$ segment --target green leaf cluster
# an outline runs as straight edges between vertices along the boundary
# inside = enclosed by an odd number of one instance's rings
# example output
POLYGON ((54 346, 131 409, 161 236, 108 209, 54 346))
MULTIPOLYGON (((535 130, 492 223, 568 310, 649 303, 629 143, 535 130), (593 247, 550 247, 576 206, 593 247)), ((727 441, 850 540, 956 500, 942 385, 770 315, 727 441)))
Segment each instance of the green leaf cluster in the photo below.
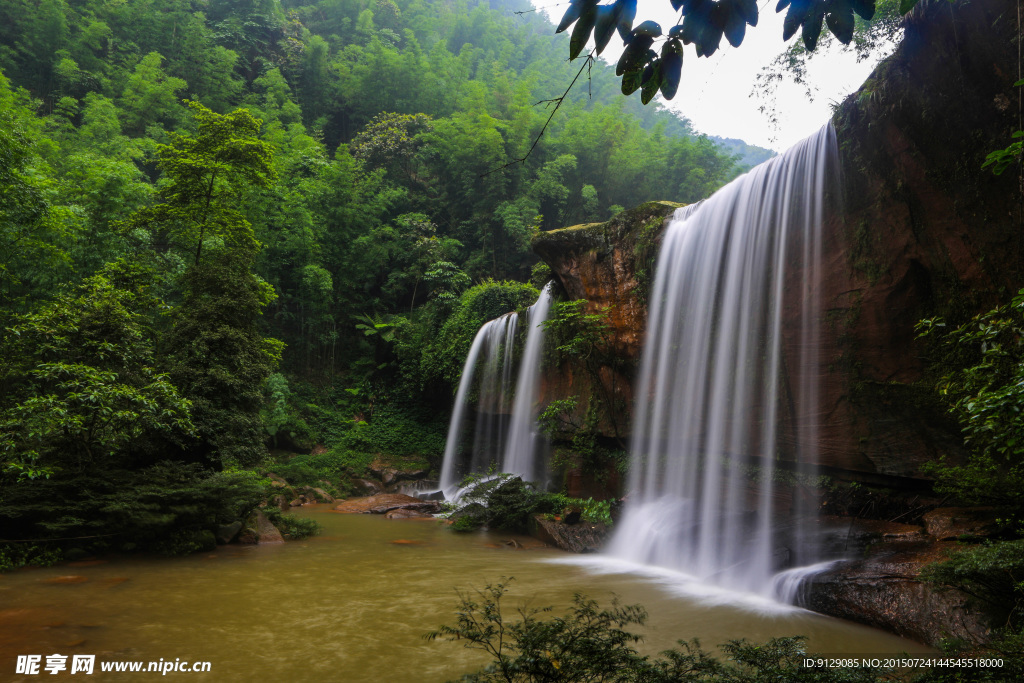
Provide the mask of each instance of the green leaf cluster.
POLYGON ((507 578, 471 593, 460 591, 456 622, 426 634, 426 638, 461 642, 466 648, 484 651, 492 660, 479 671, 462 676, 461 681, 514 683, 604 681, 610 683, 759 683, 771 681, 806 681, 816 683, 876 683, 892 679, 893 671, 871 668, 805 668, 803 659, 816 656, 806 652, 802 637, 775 638, 759 645, 736 639, 720 646, 721 657, 705 651, 697 640, 685 642, 655 658, 639 654, 637 648, 643 637, 632 629, 644 626, 648 614, 641 605, 622 605, 613 597, 611 608, 602 608, 596 601, 576 593, 570 607, 562 614, 553 614, 553 607, 518 606, 513 619, 503 602, 513 579, 507 578))
POLYGON ((1024 289, 1009 303, 978 315, 962 325, 952 328, 941 318, 922 320, 917 327, 919 335, 933 341, 935 360, 942 372, 936 387, 960 425, 970 452, 966 464, 953 464, 943 460, 931 467, 939 491, 952 493, 965 502, 993 504, 1023 508, 1024 502, 1024 413, 1024 289))

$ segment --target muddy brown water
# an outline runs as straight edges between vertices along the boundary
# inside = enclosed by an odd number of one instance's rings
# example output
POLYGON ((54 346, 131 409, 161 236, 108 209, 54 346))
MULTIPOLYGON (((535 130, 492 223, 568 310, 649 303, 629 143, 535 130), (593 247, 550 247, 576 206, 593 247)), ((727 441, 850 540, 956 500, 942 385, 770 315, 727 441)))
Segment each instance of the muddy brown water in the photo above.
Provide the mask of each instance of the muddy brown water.
POLYGON ((706 647, 734 638, 764 640, 773 636, 805 634, 810 650, 839 654, 927 652, 923 646, 871 629, 799 610, 781 609, 680 588, 670 576, 649 576, 542 547, 533 539, 493 533, 456 534, 436 521, 388 520, 376 515, 343 515, 330 512, 328 506, 306 506, 297 513, 318 519, 325 527, 322 536, 273 546, 230 546, 181 558, 110 558, 0 575, 0 681, 79 680, 83 674, 16 675, 18 655, 60 655, 76 654, 96 654, 95 674, 85 680, 143 681, 164 678, 201 681, 299 680, 351 683, 442 682, 485 665, 488 657, 457 642, 428 641, 423 634, 456 620, 457 589, 470 591, 506 576, 516 577, 506 601, 509 611, 526 602, 534 606, 567 607, 576 591, 609 605, 614 594, 625 604, 640 603, 650 612, 641 651, 652 654, 673 646, 676 640, 698 637, 706 647), (158 660, 210 661, 210 673, 102 673, 101 662, 158 660), (508 545, 514 537, 523 548, 508 545))

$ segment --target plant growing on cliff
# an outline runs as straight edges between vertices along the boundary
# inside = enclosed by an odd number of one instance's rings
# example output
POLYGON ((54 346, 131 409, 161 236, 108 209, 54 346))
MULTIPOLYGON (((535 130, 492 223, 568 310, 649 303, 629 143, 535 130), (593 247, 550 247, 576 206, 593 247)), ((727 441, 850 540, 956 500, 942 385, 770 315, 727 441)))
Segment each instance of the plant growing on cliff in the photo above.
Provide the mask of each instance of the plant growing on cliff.
POLYGON ((965 465, 953 464, 944 459, 929 466, 928 471, 936 477, 938 492, 953 494, 965 502, 1004 505, 1020 509, 1024 504, 1024 389, 1024 289, 1007 304, 978 315, 965 324, 950 330, 942 318, 922 320, 917 327, 919 336, 932 339, 938 367, 943 370, 936 387, 951 412, 958 420, 970 451, 965 465))
POLYGON ((531 285, 510 281, 500 282, 488 280, 469 289, 462 293, 450 316, 446 319, 438 333, 431 342, 423 348, 419 371, 424 383, 445 382, 454 389, 458 384, 462 368, 474 338, 481 326, 488 321, 509 312, 522 309, 536 301, 539 291, 531 285))
POLYGON ((552 316, 542 325, 555 341, 555 350, 558 360, 571 359, 582 361, 590 367, 591 361, 596 362, 603 360, 603 352, 610 338, 609 308, 605 307, 591 314, 586 311, 588 301, 584 299, 554 303, 552 316))
MULTIPOLYGON (((992 171, 995 175, 999 175, 1012 164, 1016 164, 1020 162, 1024 153, 1024 131, 1018 130, 1011 135, 1016 141, 1010 144, 1007 148, 994 151, 988 154, 982 168, 992 166, 992 171)), ((1014 83, 1015 88, 1024 86, 1024 78, 1014 83)))
POLYGON ((548 364, 559 365, 568 362, 582 365, 589 377, 594 390, 586 404, 588 408, 584 425, 576 425, 570 416, 578 405, 570 406, 569 401, 580 402, 578 396, 551 405, 545 412, 544 422, 550 430, 561 421, 563 426, 572 426, 578 435, 596 434, 596 428, 602 414, 607 417, 617 435, 616 415, 620 412, 614 398, 616 394, 615 379, 623 360, 611 350, 612 332, 610 320, 610 307, 604 307, 595 312, 587 312, 587 300, 581 299, 573 301, 559 302, 554 305, 551 318, 542 324, 552 340, 547 344, 551 351, 545 360, 548 364), (602 373, 602 368, 611 368, 610 382, 605 382, 602 373))

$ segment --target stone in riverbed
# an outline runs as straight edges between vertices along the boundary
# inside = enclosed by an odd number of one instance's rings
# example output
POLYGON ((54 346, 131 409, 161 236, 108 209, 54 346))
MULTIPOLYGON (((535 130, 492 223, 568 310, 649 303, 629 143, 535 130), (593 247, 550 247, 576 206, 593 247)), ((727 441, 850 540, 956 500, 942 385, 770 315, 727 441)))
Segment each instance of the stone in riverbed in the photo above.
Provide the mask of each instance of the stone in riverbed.
POLYGON ((222 525, 218 527, 215 533, 215 537, 218 544, 229 544, 238 535, 243 526, 241 521, 235 521, 230 524, 222 525))
POLYGON ((284 539, 280 532, 262 511, 257 510, 249 516, 243 528, 236 538, 236 542, 242 544, 270 544, 283 543, 284 539))
POLYGON ((314 495, 317 502, 330 503, 335 503, 335 498, 327 493, 324 489, 316 487, 309 487, 314 495))
POLYGON ((383 492, 384 488, 380 482, 368 479, 357 478, 350 480, 352 484, 366 494, 373 495, 383 492))
POLYGON ((280 532, 263 512, 256 511, 256 521, 259 544, 272 544, 283 543, 284 539, 280 532))
POLYGON ((425 501, 407 495, 391 493, 347 500, 335 507, 334 511, 342 513, 382 514, 398 509, 413 510, 426 513, 439 511, 440 505, 435 501, 425 501))
POLYGON ((605 525, 598 523, 581 523, 569 525, 562 522, 548 519, 542 514, 536 514, 530 520, 530 532, 533 537, 546 543, 567 551, 577 553, 589 553, 596 552, 602 548, 609 534, 609 530, 605 525))
POLYGON ((434 517, 429 513, 416 510, 400 508, 388 511, 384 516, 388 519, 431 519, 434 517))

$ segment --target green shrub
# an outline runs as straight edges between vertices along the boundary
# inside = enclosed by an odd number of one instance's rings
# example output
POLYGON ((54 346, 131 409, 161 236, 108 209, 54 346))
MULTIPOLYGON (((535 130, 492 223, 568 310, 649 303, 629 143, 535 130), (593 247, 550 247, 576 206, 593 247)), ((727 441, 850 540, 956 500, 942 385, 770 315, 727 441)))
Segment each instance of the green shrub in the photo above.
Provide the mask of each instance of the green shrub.
POLYGON ((374 454, 353 452, 340 447, 336 447, 323 453, 294 456, 284 463, 272 465, 266 468, 268 472, 274 473, 288 481, 293 486, 305 486, 322 487, 328 493, 336 497, 343 497, 352 493, 349 486, 349 478, 367 476, 369 466, 375 458, 374 454))
POLYGON ((456 517, 451 526, 451 530, 458 532, 469 532, 479 530, 483 525, 482 521, 479 517, 468 515, 456 517))
POLYGON ((1024 603, 1024 540, 992 542, 957 550, 946 560, 926 566, 921 573, 921 577, 930 583, 954 587, 987 604, 988 609, 1001 613, 1007 624, 1012 626, 1024 624, 1021 608, 1024 603))
POLYGON ((950 329, 941 317, 922 321, 917 326, 919 336, 932 340, 931 353, 936 366, 942 371, 936 388, 960 424, 967 444, 971 449, 967 463, 960 465, 944 461, 930 466, 930 472, 937 478, 936 491, 955 495, 964 502, 1024 507, 1024 411, 1020 410, 1024 402, 1024 290, 1020 290, 1010 303, 974 317, 969 323, 950 329))
POLYGON ((295 398, 284 375, 280 373, 272 373, 265 382, 266 402, 260 414, 266 431, 276 447, 281 443, 311 445, 314 440, 313 431, 298 411, 295 398))
POLYGON ((548 511, 548 494, 539 491, 516 475, 501 474, 494 477, 463 485, 472 487, 463 494, 457 511, 451 514, 459 526, 456 530, 468 530, 484 527, 517 531, 526 531, 530 514, 548 511))
POLYGON ((319 534, 322 530, 322 526, 315 519, 283 513, 279 508, 267 505, 262 511, 278 529, 286 540, 298 540, 319 534))
POLYGON ((458 384, 465 361, 474 337, 484 323, 512 311, 521 310, 534 303, 539 296, 539 292, 533 285, 509 281, 499 282, 491 280, 475 286, 463 293, 451 316, 446 320, 437 336, 423 352, 421 364, 421 375, 425 383, 443 380, 454 389, 458 384))
POLYGON ((49 544, 21 543, 6 543, 0 545, 0 573, 6 572, 19 568, 32 566, 39 567, 47 567, 62 561, 63 554, 60 548, 49 544))
POLYGON ((275 464, 267 467, 267 470, 283 478, 293 486, 318 486, 320 480, 325 478, 321 471, 310 466, 305 460, 305 456, 299 456, 283 464, 275 464))
POLYGON ((775 638, 762 645, 733 640, 721 646, 725 662, 704 651, 697 640, 683 642, 655 659, 639 654, 635 647, 643 638, 629 628, 643 626, 648 615, 641 605, 621 605, 614 599, 610 609, 602 609, 596 602, 576 593, 569 611, 560 616, 543 617, 553 611, 551 607, 519 607, 517 621, 509 617, 501 605, 511 578, 473 593, 459 593, 460 602, 455 625, 445 625, 425 636, 431 640, 442 638, 487 653, 493 660, 480 671, 462 676, 463 682, 572 683, 597 680, 609 683, 765 683, 771 682, 846 683, 877 683, 894 679, 891 671, 868 668, 805 668, 803 659, 816 656, 806 653, 802 637, 775 638))
POLYGON ((186 555, 196 552, 213 550, 216 546, 216 540, 213 532, 208 529, 178 529, 165 536, 160 538, 148 546, 149 549, 160 554, 172 556, 186 555))
POLYGON ((527 531, 530 517, 535 514, 557 514, 568 508, 580 508, 582 521, 612 525, 610 500, 576 499, 560 494, 540 491, 516 475, 501 474, 490 478, 483 478, 483 474, 469 477, 463 483, 463 487, 472 487, 462 495, 458 508, 450 515, 456 521, 452 528, 458 531, 474 530, 483 527, 516 531, 527 531))
POLYGON ((0 502, 0 517, 6 520, 8 538, 73 538, 67 543, 88 551, 140 549, 174 553, 189 543, 178 533, 184 530, 211 529, 246 517, 268 494, 266 480, 251 471, 212 472, 195 465, 167 461, 136 471, 111 469, 94 473, 61 473, 48 479, 33 480, 8 488, 0 502))
POLYGON ((367 422, 357 422, 336 444, 348 451, 358 453, 376 453, 406 458, 439 459, 444 453, 448 425, 434 412, 427 413, 421 407, 414 410, 412 406, 395 403, 379 407, 367 422))

